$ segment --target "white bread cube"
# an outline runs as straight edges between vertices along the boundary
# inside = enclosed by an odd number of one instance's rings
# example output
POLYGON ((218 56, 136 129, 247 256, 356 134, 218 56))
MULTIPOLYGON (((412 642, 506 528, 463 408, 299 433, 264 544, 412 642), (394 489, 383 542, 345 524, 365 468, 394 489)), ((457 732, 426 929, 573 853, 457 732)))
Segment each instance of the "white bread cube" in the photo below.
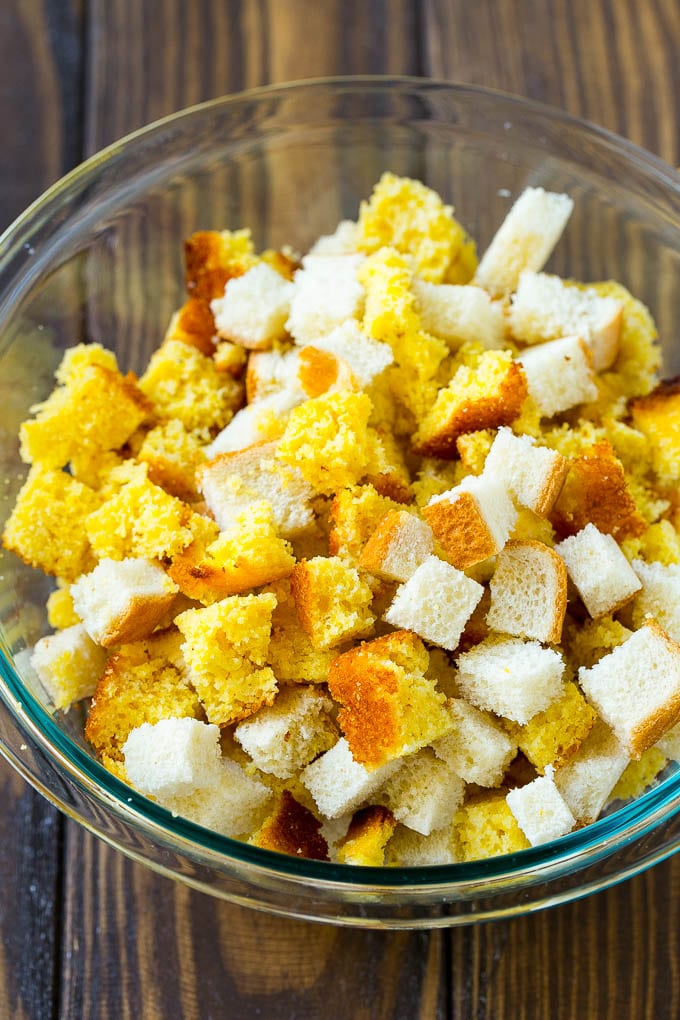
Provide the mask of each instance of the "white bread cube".
POLYGON ((272 392, 240 409, 205 449, 206 456, 211 459, 221 454, 242 451, 253 445, 266 441, 271 435, 272 423, 284 419, 292 409, 300 404, 307 397, 296 384, 272 392))
POLYGON ((669 635, 675 641, 680 641, 680 564, 665 565, 658 562, 646 563, 640 560, 634 560, 632 566, 642 586, 633 603, 633 623, 635 627, 641 626, 651 616, 669 635))
POLYGON ((229 280, 226 285, 224 296, 210 302, 219 336, 248 349, 259 350, 270 348, 275 341, 285 337, 285 325, 289 312, 294 285, 265 263, 259 263, 241 276, 229 280))
POLYGON ((510 791, 506 797, 506 802, 521 829, 532 846, 536 846, 556 839, 571 831, 576 826, 576 820, 555 784, 552 766, 547 766, 545 776, 540 776, 525 786, 510 791))
POLYGON ((127 775, 132 785, 142 793, 157 798, 162 802, 168 798, 188 796, 198 789, 217 785, 221 775, 220 731, 218 726, 205 723, 193 718, 166 718, 153 725, 145 723, 131 730, 122 748, 127 775))
POLYGON ((342 815, 353 811, 376 792, 398 768, 401 762, 397 759, 388 762, 371 772, 353 759, 348 743, 343 736, 334 746, 305 768, 300 774, 301 781, 311 794, 321 814, 330 819, 338 818, 342 815))
POLYGON ((359 562, 360 568, 384 579, 404 582, 408 580, 416 570, 434 552, 434 538, 431 529, 427 523, 407 511, 394 510, 389 512, 380 522, 364 547, 359 562))
POLYGON ((560 642, 567 603, 567 573, 563 560, 545 544, 534 540, 510 541, 498 555, 495 570, 490 582, 490 606, 486 619, 488 626, 493 630, 519 637, 533 638, 544 643, 560 642))
POLYGON ((523 351, 518 357, 526 377, 529 393, 542 416, 551 417, 582 403, 596 399, 598 394, 594 378, 590 354, 583 340, 577 336, 567 336, 523 351))
POLYGON ((338 740, 338 732, 330 714, 333 707, 332 700, 318 688, 302 687, 289 687, 281 690, 273 704, 262 708, 236 726, 233 736, 252 759, 260 771, 285 780, 304 767, 314 758, 331 748, 338 740))
POLYGON ((356 254, 358 250, 359 232, 358 225, 355 221, 341 220, 332 234, 319 237, 310 249, 303 262, 316 256, 331 256, 356 254))
POLYGON ((320 338, 326 336, 349 319, 358 318, 362 312, 365 291, 357 278, 357 270, 365 256, 350 255, 324 256, 305 257, 304 268, 295 274, 289 317, 285 326, 298 344, 313 343, 320 338))
POLYGON ((415 277, 413 283, 413 290, 417 300, 417 308, 423 329, 447 342, 455 350, 464 342, 477 342, 487 349, 499 349, 505 346, 505 318, 499 303, 493 301, 482 287, 467 285, 433 284, 415 277))
POLYGON ((602 721, 598 720, 574 756, 562 767, 555 772, 555 784, 573 815, 579 823, 588 824, 596 820, 631 758, 609 728, 602 721))
POLYGON ((74 608, 94 642, 105 647, 140 640, 149 636, 174 602, 178 587, 155 562, 142 558, 130 558, 116 561, 104 557, 91 572, 79 578, 70 588, 74 608))
POLYGON ((450 763, 436 756, 431 748, 424 748, 414 755, 402 759, 401 768, 387 780, 380 793, 380 802, 389 807, 398 822, 424 835, 451 824, 462 802, 464 791, 464 783, 456 774, 450 763))
POLYGON ((604 371, 612 366, 618 354, 623 305, 611 297, 602 297, 593 290, 569 286, 557 276, 527 271, 522 273, 510 312, 510 323, 513 334, 518 340, 528 344, 541 343, 569 335, 580 335, 590 350, 595 371, 604 371))
POLYGON ((29 662, 56 708, 66 710, 74 703, 92 695, 106 663, 107 655, 103 649, 93 642, 82 622, 39 639, 34 648, 29 662))
POLYGON ((457 647, 464 627, 482 596, 484 589, 481 585, 454 567, 435 556, 429 556, 416 570, 407 582, 399 587, 394 599, 384 617, 386 621, 396 627, 413 631, 422 638, 451 651, 457 647))
POLYGON ((246 837, 262 822, 265 806, 272 796, 272 791, 260 781, 247 774, 236 762, 223 758, 214 784, 197 790, 185 797, 169 797, 162 800, 163 805, 175 814, 186 818, 206 828, 230 837, 246 837))
POLYGON ((333 354, 347 362, 360 387, 365 390, 393 361, 393 353, 389 345, 367 336, 362 332, 357 321, 351 318, 324 336, 316 338, 313 342, 314 347, 333 354))
POLYGON ((417 832, 402 825, 398 825, 385 850, 385 864, 389 866, 410 867, 446 865, 459 862, 462 858, 455 824, 434 830, 429 836, 424 836, 417 832))
POLYGON ((483 473, 495 478, 505 486, 517 502, 542 518, 548 515, 559 495, 568 470, 568 459, 558 452, 538 445, 533 437, 526 435, 515 435, 509 427, 503 425, 497 432, 484 464, 483 473))
MULTIPOLYGON (((253 403, 273 393, 286 389, 295 389, 298 385, 299 351, 294 348, 282 352, 278 350, 254 351, 249 355, 246 373, 246 393, 248 404, 253 403)), ((301 402, 307 396, 300 388, 296 394, 301 402)))
POLYGON ((484 473, 480 476, 467 475, 459 485, 431 499, 423 511, 423 516, 432 529, 448 560, 458 568, 463 569, 485 560, 499 552, 507 541, 519 515, 504 484, 489 474, 484 473))
POLYGON ((562 234, 573 208, 573 200, 567 195, 548 192, 541 188, 527 187, 515 202, 491 242, 480 262, 474 281, 495 295, 509 294, 517 288, 522 271, 526 269, 537 271, 543 268, 562 234))
POLYGON ((591 667, 579 669, 579 682, 586 696, 632 758, 638 759, 645 750, 653 745, 680 720, 680 647, 653 621, 648 621, 625 641, 591 667))
POLYGON ((432 746, 435 754, 449 764, 457 775, 466 782, 485 787, 495 787, 499 785, 507 768, 517 752, 517 745, 491 715, 478 709, 461 698, 450 701, 449 712, 454 721, 454 726, 451 732, 440 738, 432 746))
POLYGON ((284 538, 306 529, 315 520, 311 502, 315 492, 297 470, 281 464, 275 457, 277 443, 261 443, 235 453, 220 455, 200 467, 197 474, 200 490, 221 531, 233 526, 237 515, 253 503, 265 500, 270 504, 277 529, 284 538))
POLYGON ((668 731, 655 745, 669 760, 673 761, 680 762, 680 722, 668 731))
POLYGON ((602 533, 590 522, 582 530, 555 546, 555 552, 564 560, 569 575, 591 617, 595 619, 614 612, 627 603, 642 588, 642 583, 612 535, 602 533))
POLYGON ((458 683, 462 695, 478 708, 487 710, 523 725, 557 699, 563 692, 562 677, 565 663, 556 651, 543 647, 536 641, 525 641, 515 638, 488 638, 458 658, 458 683))

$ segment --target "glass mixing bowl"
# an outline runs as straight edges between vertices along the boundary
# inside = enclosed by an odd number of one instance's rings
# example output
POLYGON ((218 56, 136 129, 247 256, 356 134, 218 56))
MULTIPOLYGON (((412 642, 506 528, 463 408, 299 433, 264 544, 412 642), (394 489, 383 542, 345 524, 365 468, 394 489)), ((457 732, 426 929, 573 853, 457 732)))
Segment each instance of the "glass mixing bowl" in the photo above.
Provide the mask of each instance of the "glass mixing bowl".
MULTIPOLYGON (((573 216, 551 264, 557 272, 586 280, 614 277, 650 306, 659 326, 667 376, 680 371, 680 181, 670 167, 622 139, 539 104, 479 88, 410 79, 370 78, 320 81, 260 89, 207 103, 167 118, 104 150, 59 182, 20 217, 0 241, 0 396, 5 518, 26 470, 18 456, 17 430, 32 404, 48 395, 62 350, 79 341, 99 341, 115 350, 122 369, 142 370, 173 312, 183 302, 182 240, 195 229, 251 227, 258 247, 292 244, 301 250, 343 218, 356 216, 358 203, 385 169, 422 179, 453 204, 482 251, 513 200, 527 184, 567 192, 576 200, 573 216)), ((44 606, 51 582, 5 553, 0 572, 0 750, 17 771, 63 811, 122 852, 164 874, 220 897, 282 914, 343 924, 391 927, 445 926, 508 916, 560 903, 605 887, 667 857, 680 846, 680 774, 674 764, 651 791, 594 824, 547 845, 484 862, 405 869, 352 868, 279 855, 233 841, 176 817, 124 785, 101 767, 83 742, 81 712, 51 713, 29 666, 26 650, 47 628, 44 606)))

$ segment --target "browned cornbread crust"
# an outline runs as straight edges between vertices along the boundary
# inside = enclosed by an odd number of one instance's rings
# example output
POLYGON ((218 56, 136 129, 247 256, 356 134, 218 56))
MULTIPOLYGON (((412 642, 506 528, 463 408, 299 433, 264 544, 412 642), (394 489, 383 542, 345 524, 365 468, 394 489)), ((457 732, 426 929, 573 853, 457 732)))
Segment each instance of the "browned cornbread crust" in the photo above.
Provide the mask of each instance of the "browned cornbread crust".
POLYGON ((473 494, 463 491, 453 503, 445 498, 423 508, 422 515, 432 529, 434 535, 451 564, 461 570, 484 560, 498 552, 498 547, 489 529, 473 494))
POLYGON ((320 831, 321 824, 310 810, 299 802, 288 790, 284 790, 273 811, 249 841, 253 845, 265 849, 311 859, 329 861, 328 846, 320 831))
POLYGON ((220 231, 199 231, 191 235, 184 243, 185 261, 185 279, 188 293, 192 297, 200 299, 204 303, 223 297, 226 284, 231 279, 244 274, 250 266, 251 261, 240 265, 234 260, 233 253, 220 231))
POLYGON ((213 339, 216 335, 215 323, 213 314, 208 303, 195 297, 191 297, 172 317, 164 338, 164 342, 178 340, 196 348, 203 354, 211 357, 215 351, 215 344, 213 339))

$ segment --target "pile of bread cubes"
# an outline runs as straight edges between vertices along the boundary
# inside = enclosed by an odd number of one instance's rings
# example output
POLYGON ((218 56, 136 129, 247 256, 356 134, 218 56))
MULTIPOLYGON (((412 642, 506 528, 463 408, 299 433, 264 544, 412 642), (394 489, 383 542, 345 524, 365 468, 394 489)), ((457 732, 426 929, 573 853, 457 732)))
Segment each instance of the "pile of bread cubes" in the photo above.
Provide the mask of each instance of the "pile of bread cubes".
POLYGON ((21 428, 21 454, 31 469, 3 533, 5 547, 57 579, 47 607, 53 633, 36 642, 30 661, 56 711, 86 700, 85 734, 105 768, 178 816, 268 850, 356 865, 431 865, 486 858, 545 843, 597 819, 608 803, 638 795, 680 754, 680 388, 657 380, 660 358, 653 321, 645 307, 617 282, 581 284, 542 272, 573 211, 570 197, 529 187, 518 197, 479 263, 472 239, 437 194, 419 182, 385 173, 354 221, 344 221, 302 257, 287 249, 256 254, 249 230, 197 232, 185 242, 187 297, 141 377, 121 374, 114 355, 96 342, 68 349, 56 374, 57 387, 21 428))

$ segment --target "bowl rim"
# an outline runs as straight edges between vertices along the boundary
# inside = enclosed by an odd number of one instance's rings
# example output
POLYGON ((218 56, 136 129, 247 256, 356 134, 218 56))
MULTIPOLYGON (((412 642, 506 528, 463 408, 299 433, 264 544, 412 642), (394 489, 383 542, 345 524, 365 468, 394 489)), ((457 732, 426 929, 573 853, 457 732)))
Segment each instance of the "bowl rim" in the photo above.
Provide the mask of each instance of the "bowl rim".
MULTIPOLYGON (((255 847, 179 818, 116 778, 58 727, 54 719, 18 675, 11 656, 0 646, 0 696, 22 730, 29 734, 49 760, 62 768, 100 805, 156 840, 171 838, 180 852, 195 851, 208 856, 208 864, 233 863, 253 871, 295 880, 312 879, 317 888, 346 891, 441 891, 492 892, 513 879, 530 878, 533 884, 546 881, 575 868, 579 870, 639 838, 680 811, 680 769, 646 793, 608 815, 553 842, 487 860, 411 867, 361 867, 298 858, 255 847)), ((450 93, 499 101, 587 133, 599 144, 630 159, 635 166, 680 197, 680 174, 661 158, 616 133, 543 102, 483 86, 417 76, 353 75, 303 79, 272 85, 259 86, 189 106, 136 129, 93 154, 49 187, 0 234, 0 271, 13 256, 17 241, 37 216, 69 190, 140 141, 192 116, 248 102, 299 93, 340 89, 350 91, 395 89, 450 93)), ((43 787, 40 792, 63 810, 71 814, 58 797, 43 787)), ((18 765, 12 755, 5 755, 13 766, 18 765)))

